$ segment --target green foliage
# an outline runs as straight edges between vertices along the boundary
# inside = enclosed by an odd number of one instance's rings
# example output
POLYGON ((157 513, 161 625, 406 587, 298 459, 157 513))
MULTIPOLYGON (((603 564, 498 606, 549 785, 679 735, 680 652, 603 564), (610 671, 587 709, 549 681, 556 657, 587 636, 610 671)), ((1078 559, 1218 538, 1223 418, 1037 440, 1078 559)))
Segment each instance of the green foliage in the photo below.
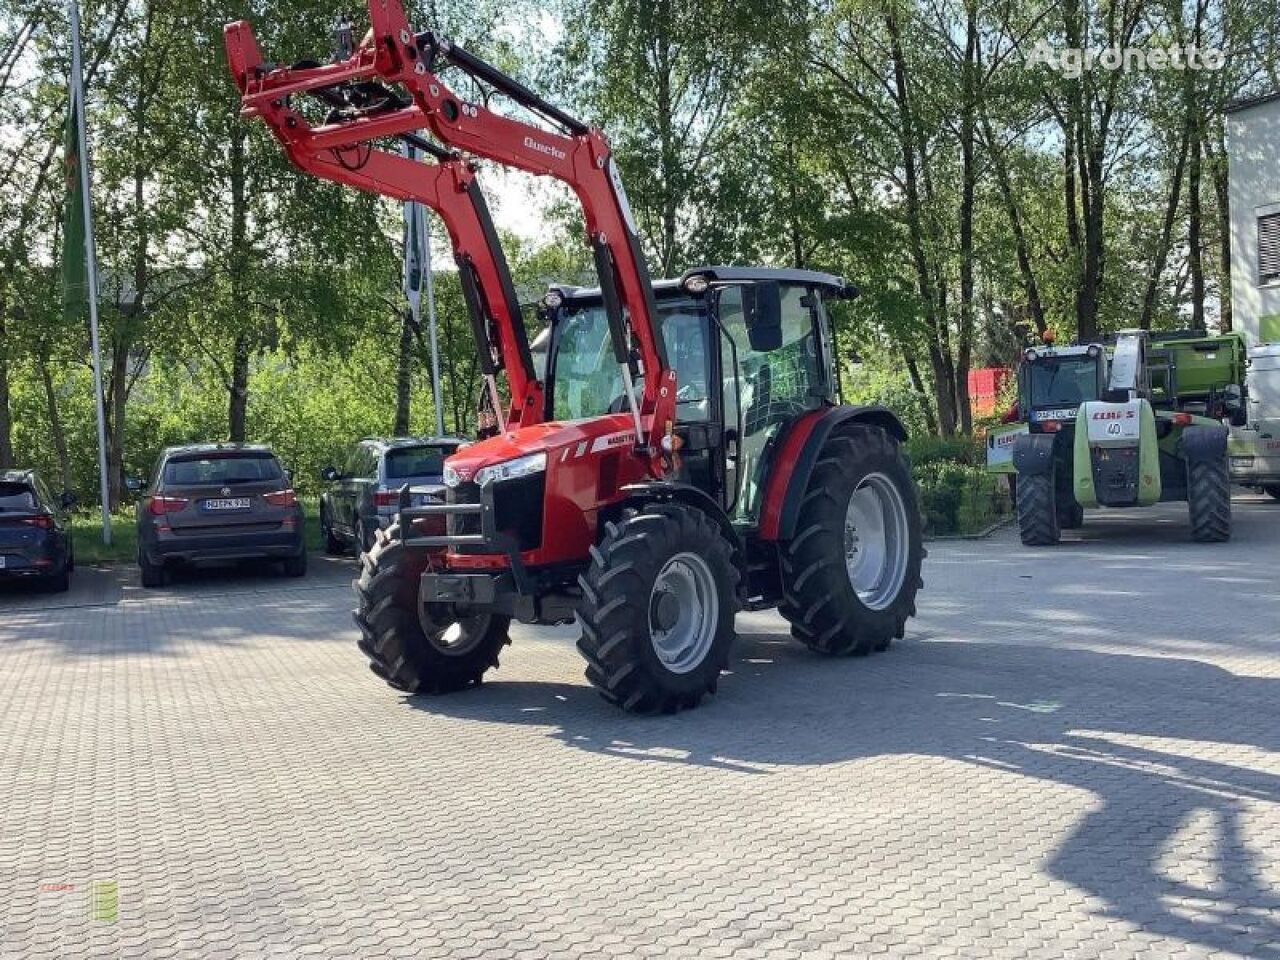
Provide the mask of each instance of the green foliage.
POLYGON ((913 473, 918 487, 928 535, 935 536, 977 533, 1010 512, 1009 498, 1001 487, 997 478, 986 473, 983 467, 945 459, 913 464, 913 473))

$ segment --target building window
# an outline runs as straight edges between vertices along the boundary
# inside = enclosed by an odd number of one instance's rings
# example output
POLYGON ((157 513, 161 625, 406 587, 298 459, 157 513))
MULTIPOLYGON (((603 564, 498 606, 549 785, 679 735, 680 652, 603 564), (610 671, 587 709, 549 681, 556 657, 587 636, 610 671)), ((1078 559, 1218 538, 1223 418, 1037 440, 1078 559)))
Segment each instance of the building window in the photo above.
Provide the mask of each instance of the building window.
POLYGON ((1280 212, 1261 215, 1257 219, 1258 253, 1258 284, 1263 285, 1280 283, 1280 212))

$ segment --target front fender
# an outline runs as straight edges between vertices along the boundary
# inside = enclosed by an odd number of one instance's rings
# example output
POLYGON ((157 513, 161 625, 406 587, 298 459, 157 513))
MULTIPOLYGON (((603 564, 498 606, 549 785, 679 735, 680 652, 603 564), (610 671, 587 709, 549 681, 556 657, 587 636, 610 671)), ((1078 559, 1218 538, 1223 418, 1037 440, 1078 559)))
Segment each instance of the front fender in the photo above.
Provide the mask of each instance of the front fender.
POLYGON ((746 581, 745 553, 739 536, 726 513, 716 500, 700 488, 687 484, 669 481, 648 481, 621 486, 620 492, 624 494, 623 507, 655 502, 677 502, 697 508, 706 514, 717 523, 726 539, 731 545, 734 562, 742 576, 741 583, 745 585, 746 581))
POLYGON ((1013 464, 1018 475, 1033 476, 1051 472, 1054 465, 1054 452, 1057 434, 1040 433, 1042 434, 1026 434, 1018 437, 1014 443, 1012 455, 1013 464))

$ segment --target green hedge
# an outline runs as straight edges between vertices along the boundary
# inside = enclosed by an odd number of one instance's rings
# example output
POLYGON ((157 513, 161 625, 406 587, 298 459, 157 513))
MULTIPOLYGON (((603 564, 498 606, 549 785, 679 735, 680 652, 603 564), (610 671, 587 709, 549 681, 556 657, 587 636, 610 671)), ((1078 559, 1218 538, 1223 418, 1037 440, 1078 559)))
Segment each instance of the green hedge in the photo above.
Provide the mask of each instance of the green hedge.
POLYGON ((921 507, 925 515, 926 533, 933 536, 977 533, 1011 512, 1009 496, 1000 479, 986 472, 984 466, 973 463, 969 452, 956 449, 956 459, 943 458, 941 452, 947 444, 963 444, 973 447, 973 441, 939 441, 933 447, 920 440, 919 445, 926 447, 924 460, 913 460, 913 473, 920 492, 921 507))

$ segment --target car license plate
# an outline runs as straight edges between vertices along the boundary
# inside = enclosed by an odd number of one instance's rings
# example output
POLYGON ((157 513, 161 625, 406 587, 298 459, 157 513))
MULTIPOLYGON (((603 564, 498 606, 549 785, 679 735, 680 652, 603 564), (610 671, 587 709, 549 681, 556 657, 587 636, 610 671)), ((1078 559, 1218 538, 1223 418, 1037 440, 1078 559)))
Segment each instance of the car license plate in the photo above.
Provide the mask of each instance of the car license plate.
POLYGON ((220 499, 210 499, 203 502, 204 509, 208 511, 221 511, 242 510, 250 508, 250 498, 222 498, 220 499))

